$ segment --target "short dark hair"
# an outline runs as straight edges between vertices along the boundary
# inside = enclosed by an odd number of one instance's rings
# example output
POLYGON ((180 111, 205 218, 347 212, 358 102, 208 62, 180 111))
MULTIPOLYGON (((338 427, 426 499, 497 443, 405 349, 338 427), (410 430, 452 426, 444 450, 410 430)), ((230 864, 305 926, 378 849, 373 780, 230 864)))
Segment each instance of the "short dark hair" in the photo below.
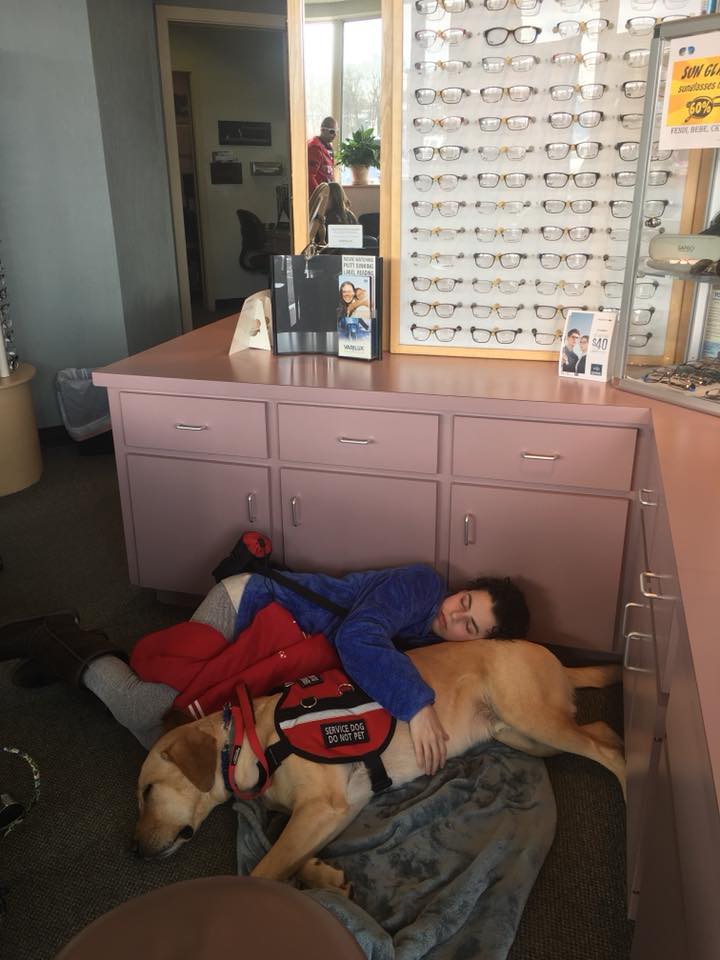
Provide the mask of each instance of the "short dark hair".
POLYGON ((497 623, 485 636, 489 639, 521 639, 527 636, 530 619, 529 609, 523 593, 517 585, 508 577, 503 578, 493 577, 480 577, 468 585, 467 589, 487 591, 492 601, 492 607, 497 623))
POLYGON ((580 336, 580 331, 576 328, 572 328, 567 332, 567 336, 568 338, 573 335, 580 336))

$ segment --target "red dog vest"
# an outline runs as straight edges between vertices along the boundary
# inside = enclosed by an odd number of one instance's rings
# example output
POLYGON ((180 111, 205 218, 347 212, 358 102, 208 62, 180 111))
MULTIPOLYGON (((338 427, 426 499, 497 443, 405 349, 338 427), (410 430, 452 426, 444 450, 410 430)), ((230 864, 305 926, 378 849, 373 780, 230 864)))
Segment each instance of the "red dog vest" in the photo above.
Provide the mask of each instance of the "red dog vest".
POLYGON ((303 678, 287 685, 275 709, 274 722, 279 741, 266 750, 270 776, 289 754, 293 753, 315 762, 326 763, 364 762, 370 775, 373 792, 379 792, 392 785, 380 758, 394 734, 396 719, 350 680, 342 670, 332 669, 303 678))

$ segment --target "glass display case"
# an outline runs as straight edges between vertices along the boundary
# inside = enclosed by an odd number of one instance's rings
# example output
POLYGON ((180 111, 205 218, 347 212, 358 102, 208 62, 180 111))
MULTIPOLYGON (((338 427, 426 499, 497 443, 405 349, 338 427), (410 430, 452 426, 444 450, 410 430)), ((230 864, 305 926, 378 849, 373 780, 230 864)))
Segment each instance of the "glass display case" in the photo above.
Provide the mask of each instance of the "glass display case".
POLYGON ((720 14, 660 23, 655 28, 648 65, 646 106, 639 143, 617 152, 635 186, 631 202, 610 203, 617 223, 629 223, 627 260, 619 310, 616 386, 720 416, 720 160, 720 14), (674 196, 667 190, 669 181, 675 181, 674 196))

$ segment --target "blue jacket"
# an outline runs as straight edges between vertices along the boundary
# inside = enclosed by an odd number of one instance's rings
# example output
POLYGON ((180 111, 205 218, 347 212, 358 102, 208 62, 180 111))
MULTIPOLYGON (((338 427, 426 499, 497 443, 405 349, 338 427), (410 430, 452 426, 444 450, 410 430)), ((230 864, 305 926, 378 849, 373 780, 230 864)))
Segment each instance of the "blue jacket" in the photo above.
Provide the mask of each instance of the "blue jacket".
POLYGON ((250 623, 258 611, 274 600, 291 613, 305 633, 323 633, 334 646, 345 670, 362 688, 398 719, 408 722, 422 707, 434 702, 434 691, 424 682, 411 662, 393 643, 396 639, 408 648, 439 642, 439 638, 430 631, 431 623, 447 591, 439 575, 427 565, 417 564, 385 570, 351 573, 339 579, 322 574, 284 574, 350 611, 346 617, 340 618, 270 579, 257 575, 251 577, 242 595, 236 622, 236 634, 250 623))

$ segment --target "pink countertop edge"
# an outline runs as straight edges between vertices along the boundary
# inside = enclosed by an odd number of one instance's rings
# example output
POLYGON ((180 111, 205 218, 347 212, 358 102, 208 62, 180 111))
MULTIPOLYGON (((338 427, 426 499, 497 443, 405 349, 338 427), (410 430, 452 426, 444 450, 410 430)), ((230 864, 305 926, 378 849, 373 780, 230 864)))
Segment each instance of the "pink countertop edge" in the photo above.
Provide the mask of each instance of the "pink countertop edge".
POLYGON ((94 372, 95 383, 112 388, 161 390, 171 380, 174 386, 191 383, 278 386, 416 394, 484 400, 582 405, 594 410, 612 407, 611 422, 622 408, 639 424, 649 410, 655 435, 683 601, 717 794, 720 798, 720 700, 716 690, 720 675, 720 638, 717 623, 717 590, 720 566, 720 418, 623 391, 610 385, 559 378, 555 363, 474 358, 447 358, 385 354, 382 360, 368 363, 314 355, 274 357, 265 351, 251 350, 227 356, 237 317, 233 315, 94 372))

